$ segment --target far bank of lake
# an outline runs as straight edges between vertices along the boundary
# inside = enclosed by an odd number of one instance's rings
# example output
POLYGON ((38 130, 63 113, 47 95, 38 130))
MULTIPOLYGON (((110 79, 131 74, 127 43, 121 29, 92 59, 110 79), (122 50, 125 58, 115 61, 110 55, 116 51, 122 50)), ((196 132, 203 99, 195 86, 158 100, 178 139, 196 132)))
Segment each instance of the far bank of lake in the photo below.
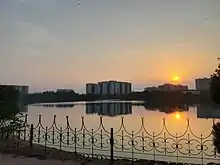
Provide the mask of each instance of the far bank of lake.
POLYGON ((165 92, 159 91, 157 92, 133 92, 129 94, 123 95, 91 95, 79 94, 72 92, 50 92, 36 93, 30 94, 28 95, 26 103, 28 104, 39 103, 66 102, 81 101, 87 101, 106 100, 127 100, 144 101, 152 104, 171 105, 185 104, 192 105, 202 103, 212 103, 212 101, 209 92, 201 92, 200 94, 196 94, 189 92, 179 92, 181 91, 165 92))

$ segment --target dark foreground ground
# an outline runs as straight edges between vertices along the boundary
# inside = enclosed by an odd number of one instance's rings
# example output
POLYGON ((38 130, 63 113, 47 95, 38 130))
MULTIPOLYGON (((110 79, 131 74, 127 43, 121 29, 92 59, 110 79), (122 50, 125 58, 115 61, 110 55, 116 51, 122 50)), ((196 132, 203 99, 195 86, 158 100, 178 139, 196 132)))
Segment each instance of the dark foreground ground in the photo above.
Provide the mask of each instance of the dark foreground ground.
MULTIPOLYGON (((0 142, 0 164, 3 165, 41 165, 95 165, 109 165, 112 163, 108 160, 104 159, 100 160, 101 159, 95 159, 87 158, 81 154, 75 154, 71 152, 61 151, 57 149, 53 148, 46 148, 46 153, 45 151, 45 147, 42 146, 37 144, 33 145, 33 147, 29 147, 29 143, 26 141, 20 141, 19 144, 19 148, 18 150, 17 140, 13 140, 9 138, 9 139, 1 141, 0 142)), ((115 160, 113 164, 116 165, 128 165, 132 164, 137 165, 174 165, 176 164, 183 165, 183 163, 173 163, 158 161, 139 160, 134 162, 132 162, 128 160, 115 160)), ((215 164, 213 163, 208 163, 211 164, 215 164)), ((192 164, 187 164, 190 165, 194 165, 192 164)), ((187 165, 186 162, 185 165, 187 165)))

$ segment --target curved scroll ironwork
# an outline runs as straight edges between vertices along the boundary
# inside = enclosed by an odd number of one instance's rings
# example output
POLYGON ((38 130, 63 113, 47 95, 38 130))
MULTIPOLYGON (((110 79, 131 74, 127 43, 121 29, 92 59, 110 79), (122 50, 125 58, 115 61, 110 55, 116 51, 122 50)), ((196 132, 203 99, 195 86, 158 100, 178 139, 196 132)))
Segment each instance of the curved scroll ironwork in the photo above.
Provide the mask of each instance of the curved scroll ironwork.
MULTIPOLYGON (((110 153, 111 145, 113 145, 114 154, 114 158, 127 158, 135 162, 137 159, 162 160, 181 162, 196 162, 203 163, 206 161, 220 160, 220 156, 217 152, 216 148, 213 144, 212 128, 211 127, 210 132, 207 136, 201 135, 196 135, 191 128, 190 119, 186 119, 186 126, 182 134, 172 134, 168 129, 165 118, 162 119, 163 121, 161 130, 157 133, 153 132, 149 132, 143 118, 142 117, 139 130, 129 131, 125 124, 124 119, 122 116, 119 128, 114 130, 112 136, 111 135, 111 131, 106 128, 102 117, 100 116, 98 128, 88 129, 84 117, 81 118, 81 125, 78 129, 73 127, 70 123, 68 115, 66 118, 66 125, 63 127, 58 127, 56 120, 56 116, 54 116, 52 124, 49 126, 44 126, 42 123, 42 117, 39 115, 38 123, 31 128, 27 115, 26 114, 24 121, 22 130, 15 130, 15 136, 19 133, 19 137, 23 140, 32 140, 34 143, 39 144, 45 148, 45 152, 50 147, 54 147, 61 151, 62 150, 69 151, 67 152, 82 153, 85 157, 100 158, 110 158, 110 153), (113 143, 111 143, 111 137, 113 138, 113 143)), ((215 121, 213 119, 213 126, 215 125, 215 121)))

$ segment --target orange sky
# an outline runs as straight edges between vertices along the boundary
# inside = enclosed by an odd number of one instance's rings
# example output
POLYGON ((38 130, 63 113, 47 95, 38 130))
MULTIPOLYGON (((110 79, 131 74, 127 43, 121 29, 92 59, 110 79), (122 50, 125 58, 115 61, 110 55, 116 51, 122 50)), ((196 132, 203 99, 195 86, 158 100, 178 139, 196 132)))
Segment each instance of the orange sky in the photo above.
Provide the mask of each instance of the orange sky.
POLYGON ((180 77, 183 83, 189 85, 192 89, 194 86, 194 79, 200 77, 206 77, 210 75, 217 65, 216 59, 220 53, 219 45, 220 41, 220 35, 219 31, 220 27, 220 1, 212 0, 181 0, 183 1, 170 0, 144 1, 138 2, 131 0, 122 1, 114 0, 108 1, 98 0, 90 1, 82 0, 80 9, 74 1, 65 0, 59 1, 49 0, 25 1, 13 0, 15 1, 0 1, 0 67, 1 83, 8 84, 29 84, 31 91, 37 91, 45 89, 60 88, 73 88, 80 92, 84 91, 85 87, 85 83, 112 79, 132 82, 135 89, 150 85, 155 85, 168 82, 176 75, 180 77))

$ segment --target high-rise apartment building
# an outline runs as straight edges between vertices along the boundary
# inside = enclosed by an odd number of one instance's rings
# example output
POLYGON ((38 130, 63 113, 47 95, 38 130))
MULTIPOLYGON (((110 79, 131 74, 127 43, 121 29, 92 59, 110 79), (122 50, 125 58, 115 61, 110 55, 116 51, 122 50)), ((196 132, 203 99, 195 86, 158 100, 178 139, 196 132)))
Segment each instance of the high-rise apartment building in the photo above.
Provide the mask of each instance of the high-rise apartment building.
POLYGON ((104 95, 108 95, 109 93, 108 86, 109 88, 109 83, 107 82, 101 82, 101 86, 102 90, 101 90, 100 94, 104 95))
POLYGON ((132 84, 130 83, 126 83, 126 94, 130 93, 132 90, 132 84))
POLYGON ((95 94, 100 94, 101 90, 101 89, 100 85, 95 84, 94 91, 95 94))
POLYGON ((122 94, 126 94, 127 92, 127 86, 126 88, 127 84, 128 83, 122 83, 121 86, 121 92, 122 94))
POLYGON ((109 81, 109 93, 112 95, 116 94, 115 91, 116 81, 109 81))
POLYGON ((108 95, 112 95, 129 94, 131 92, 132 88, 132 87, 131 83, 125 82, 121 82, 110 80, 112 81, 106 81, 98 82, 97 84, 93 83, 90 83, 86 84, 86 94, 108 95))
POLYGON ((92 83, 88 83, 87 85, 86 83, 86 93, 89 94, 94 94, 95 92, 95 90, 96 84, 92 83))
POLYGON ((120 82, 116 82, 115 85, 115 93, 116 95, 121 93, 121 83, 120 82))

